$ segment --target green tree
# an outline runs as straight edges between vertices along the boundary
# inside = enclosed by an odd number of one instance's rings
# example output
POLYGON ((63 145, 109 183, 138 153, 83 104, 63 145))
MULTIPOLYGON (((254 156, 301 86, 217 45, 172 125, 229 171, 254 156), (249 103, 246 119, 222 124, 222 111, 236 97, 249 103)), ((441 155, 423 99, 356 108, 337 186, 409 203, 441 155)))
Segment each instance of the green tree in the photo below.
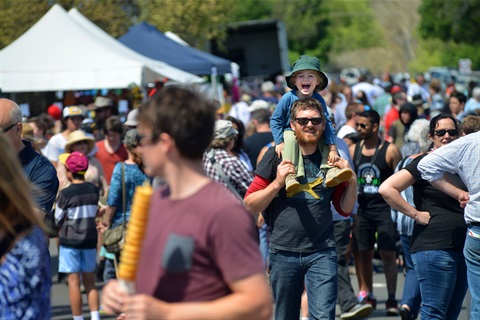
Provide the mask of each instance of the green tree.
POLYGON ((295 1, 279 1, 274 3, 272 16, 284 22, 288 40, 290 61, 293 62, 302 54, 306 54, 316 56, 324 63, 327 61, 329 52, 332 46, 333 39, 329 31, 330 21, 328 15, 328 11, 323 7, 324 1, 314 0, 299 0, 295 1))
POLYGON ((273 0, 242 0, 232 4, 233 8, 233 12, 230 20, 233 22, 238 22, 252 20, 262 20, 271 19, 272 15, 272 10, 274 6, 279 1, 273 0))
POLYGON ((138 2, 141 12, 141 19, 154 25, 163 32, 170 31, 174 32, 193 46, 199 48, 204 49, 208 41, 215 38, 221 40, 225 38, 226 24, 230 21, 234 8, 237 4, 237 1, 213 0, 179 0, 175 1, 169 0, 142 0, 138 2))
POLYGON ((84 16, 111 35, 116 38, 127 32, 129 27, 133 24, 140 13, 140 8, 136 5, 137 1, 131 0, 104 0, 100 1, 82 0, 56 0, 57 3, 63 7, 67 11, 73 8, 77 8, 84 16))
POLYGON ((456 1, 434 0, 423 0, 419 10, 421 16, 420 29, 421 36, 424 38, 438 38, 447 43, 450 39, 457 43, 463 43, 476 44, 480 43, 480 39, 478 35, 480 31, 480 0, 462 0, 456 1))
MULTIPOLYGON (((125 33, 139 15, 139 9, 134 0, 104 0, 100 1, 84 0, 57 0, 56 2, 63 7, 67 11, 75 7, 84 15, 89 19, 111 35, 117 37, 125 33)), ((46 0, 0 0, 0 48, 5 47, 19 37, 36 23, 52 6, 52 1, 46 0)))
POLYGON ((5 47, 15 40, 25 32, 39 20, 49 9, 48 1, 42 1, 34 0, 36 1, 22 0, 2 0, 0 3, 0 49, 5 47))

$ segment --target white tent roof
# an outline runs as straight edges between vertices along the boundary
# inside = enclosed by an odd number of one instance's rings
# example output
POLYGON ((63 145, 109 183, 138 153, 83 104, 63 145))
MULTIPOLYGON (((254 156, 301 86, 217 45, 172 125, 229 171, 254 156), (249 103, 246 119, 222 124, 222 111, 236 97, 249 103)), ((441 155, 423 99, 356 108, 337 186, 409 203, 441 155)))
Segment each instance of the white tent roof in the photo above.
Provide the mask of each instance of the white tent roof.
POLYGON ((69 16, 74 20, 83 28, 101 40, 104 44, 112 47, 117 52, 121 53, 134 59, 143 62, 153 70, 159 74, 165 75, 166 73, 175 75, 177 79, 170 79, 179 82, 202 82, 203 80, 195 75, 189 73, 169 65, 164 62, 147 57, 131 49, 114 38, 84 16, 75 7, 68 12, 69 16))
POLYGON ((55 4, 38 22, 20 37, 7 47, 0 51, 0 87, 3 92, 75 90, 109 88, 125 88, 132 83, 142 85, 165 77, 173 81, 184 83, 197 82, 202 81, 198 77, 170 66, 162 62, 150 59, 138 54, 133 54, 124 49, 119 49, 120 42, 116 45, 105 37, 96 36, 72 19, 63 8, 55 4))

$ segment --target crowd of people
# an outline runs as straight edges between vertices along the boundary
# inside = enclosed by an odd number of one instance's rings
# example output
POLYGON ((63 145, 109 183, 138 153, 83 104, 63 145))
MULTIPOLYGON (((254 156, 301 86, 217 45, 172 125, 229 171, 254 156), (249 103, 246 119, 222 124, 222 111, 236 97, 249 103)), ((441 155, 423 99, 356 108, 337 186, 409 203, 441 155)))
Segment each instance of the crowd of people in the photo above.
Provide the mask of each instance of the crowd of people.
POLYGON ((115 313, 121 318, 175 319, 335 319, 337 305, 342 319, 366 318, 378 307, 372 279, 376 252, 383 263, 388 296, 384 297, 386 315, 410 319, 457 319, 468 290, 472 296, 470 319, 480 318, 479 255, 480 232, 478 171, 480 118, 480 87, 473 86, 467 93, 433 79, 428 85, 421 74, 409 83, 395 84, 387 74, 371 83, 363 77, 353 87, 333 82, 322 70, 318 58, 301 55, 288 76, 262 82, 257 92, 244 87, 239 100, 221 106, 188 86, 168 85, 151 94, 149 99, 129 113, 125 122, 117 115, 113 99, 99 95, 91 106, 69 105, 62 110, 53 104, 41 115, 24 120, 19 106, 12 100, 0 98, 0 162, 0 319, 48 319, 50 315, 51 264, 46 233, 56 239, 59 250, 58 280, 68 283, 73 320, 83 320, 81 284, 85 290, 92 320, 100 318, 102 312, 115 313), (120 254, 102 245, 106 233, 129 222, 135 188, 147 182, 154 186, 149 219, 135 284, 136 295, 128 295, 116 278, 120 254), (405 284, 401 298, 396 296, 399 266, 405 269, 405 284), (348 266, 354 264, 359 291, 354 292, 348 266), (100 299, 95 281, 105 281, 100 299))

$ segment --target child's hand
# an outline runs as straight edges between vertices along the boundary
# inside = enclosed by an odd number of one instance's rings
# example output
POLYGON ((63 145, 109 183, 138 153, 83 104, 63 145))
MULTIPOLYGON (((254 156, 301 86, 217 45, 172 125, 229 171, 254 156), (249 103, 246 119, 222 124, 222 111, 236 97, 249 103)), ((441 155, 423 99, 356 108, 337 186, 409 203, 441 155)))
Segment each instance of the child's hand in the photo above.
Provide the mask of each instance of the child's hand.
POLYGON ((275 150, 279 158, 281 158, 282 150, 283 152, 284 142, 281 143, 275 146, 275 150))
POLYGON ((337 152, 333 150, 330 150, 328 154, 328 156, 327 161, 329 165, 335 165, 335 164, 340 158, 337 152))

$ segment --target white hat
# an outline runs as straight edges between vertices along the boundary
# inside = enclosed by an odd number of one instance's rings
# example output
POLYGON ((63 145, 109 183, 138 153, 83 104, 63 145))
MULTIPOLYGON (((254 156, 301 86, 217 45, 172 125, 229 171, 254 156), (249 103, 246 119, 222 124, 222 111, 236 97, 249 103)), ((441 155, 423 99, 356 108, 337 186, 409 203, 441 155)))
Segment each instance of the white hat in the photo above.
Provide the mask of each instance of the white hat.
POLYGON ((138 124, 137 118, 138 116, 138 109, 133 109, 128 113, 126 122, 124 124, 125 126, 136 127, 138 124))
POLYGON ((215 122, 215 126, 213 139, 225 139, 233 135, 237 135, 238 131, 237 130, 233 128, 232 122, 228 120, 218 120, 215 122))
POLYGON ((113 100, 109 98, 100 96, 99 96, 95 98, 94 106, 97 108, 108 107, 112 107, 113 105, 113 100))
POLYGON ((246 109, 250 112, 252 112, 259 109, 269 109, 269 104, 268 102, 264 100, 259 99, 254 101, 253 101, 249 107, 246 109))

